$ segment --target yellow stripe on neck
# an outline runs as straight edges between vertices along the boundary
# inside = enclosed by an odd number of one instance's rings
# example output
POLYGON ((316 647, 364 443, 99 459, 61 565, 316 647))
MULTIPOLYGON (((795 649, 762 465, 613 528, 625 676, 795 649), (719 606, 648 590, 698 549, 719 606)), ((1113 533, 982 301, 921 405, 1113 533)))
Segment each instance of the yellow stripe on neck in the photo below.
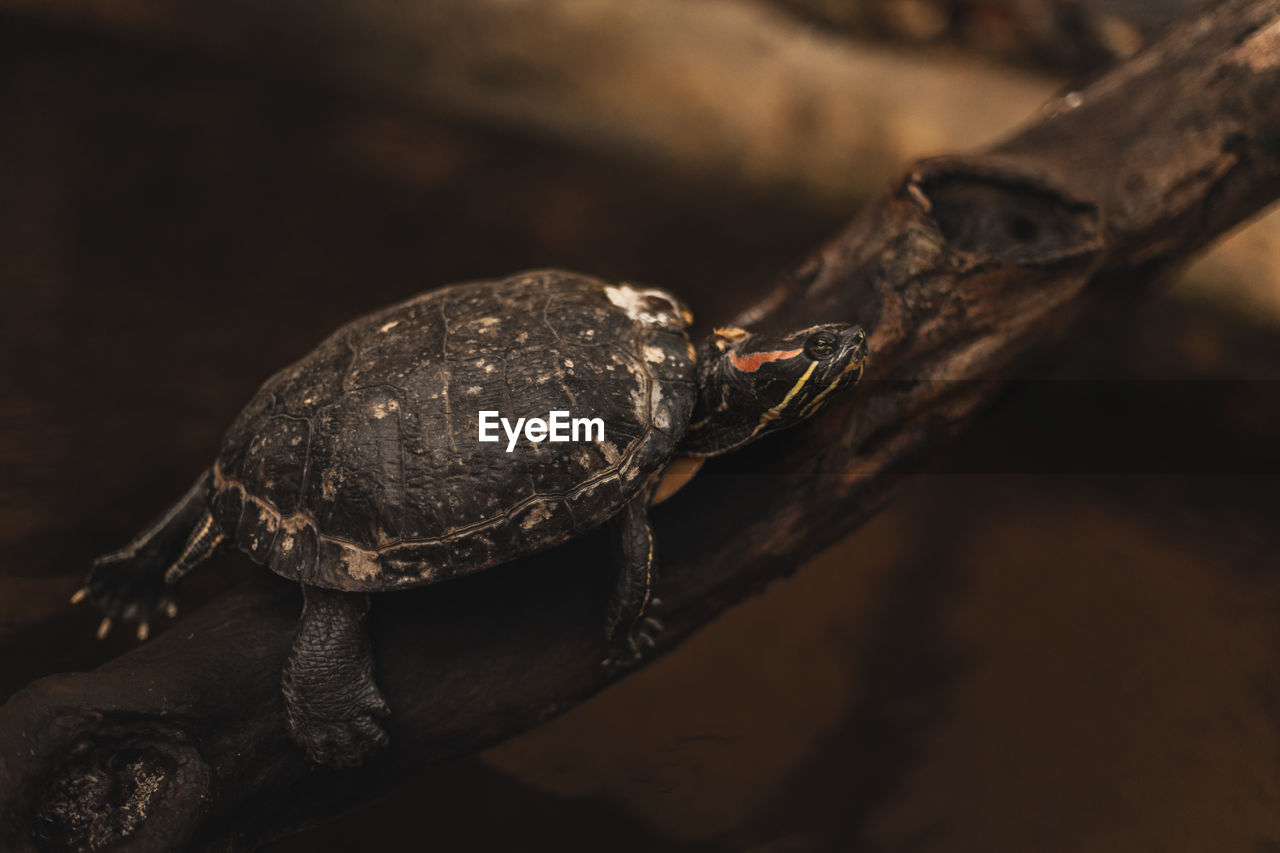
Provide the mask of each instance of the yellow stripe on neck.
POLYGON ((814 414, 826 396, 830 394, 838 385, 840 379, 854 369, 859 371, 858 381, 860 381, 864 365, 861 363, 855 363, 851 362, 841 373, 837 378, 828 385, 804 410, 803 416, 808 417, 814 414))
POLYGON ((788 392, 782 401, 777 405, 764 413, 751 435, 752 438, 759 433, 767 424, 780 417, 781 413, 811 377, 819 362, 814 361, 796 383, 788 392))

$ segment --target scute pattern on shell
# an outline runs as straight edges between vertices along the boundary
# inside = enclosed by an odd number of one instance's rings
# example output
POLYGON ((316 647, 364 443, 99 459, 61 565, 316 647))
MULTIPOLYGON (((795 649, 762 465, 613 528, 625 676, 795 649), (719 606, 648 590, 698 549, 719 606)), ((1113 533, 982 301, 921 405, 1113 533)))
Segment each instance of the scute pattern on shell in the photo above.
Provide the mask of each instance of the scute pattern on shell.
POLYGON ((212 505, 218 522, 248 555, 286 577, 330 588, 379 590, 432 582, 484 568, 567 540, 606 521, 667 464, 687 425, 696 397, 695 366, 681 305, 663 292, 618 285, 567 272, 549 270, 443 288, 357 320, 337 331, 310 354, 268 380, 230 428, 216 465, 212 505), (552 409, 605 421, 605 443, 520 443, 508 454, 505 441, 481 444, 477 439, 480 410, 497 410, 506 418, 545 417, 552 409))

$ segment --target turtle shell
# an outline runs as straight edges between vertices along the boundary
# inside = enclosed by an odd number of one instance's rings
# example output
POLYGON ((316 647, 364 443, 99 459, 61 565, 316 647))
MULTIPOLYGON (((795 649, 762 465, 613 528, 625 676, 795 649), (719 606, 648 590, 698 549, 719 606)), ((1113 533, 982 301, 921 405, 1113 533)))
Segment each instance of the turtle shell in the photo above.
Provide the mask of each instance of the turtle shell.
POLYGON ((439 289, 347 324, 298 362, 268 380, 232 425, 215 465, 211 504, 216 520, 241 549, 279 574, 311 584, 345 590, 383 590, 444 580, 549 547, 598 526, 613 515, 667 465, 686 428, 696 398, 695 355, 686 333, 690 315, 677 299, 664 291, 603 281, 563 271, 540 271, 439 289), (479 412, 494 411, 514 425, 518 418, 547 418, 552 410, 604 421, 603 441, 531 442, 522 434, 512 450, 502 426, 496 442, 479 441, 479 412))

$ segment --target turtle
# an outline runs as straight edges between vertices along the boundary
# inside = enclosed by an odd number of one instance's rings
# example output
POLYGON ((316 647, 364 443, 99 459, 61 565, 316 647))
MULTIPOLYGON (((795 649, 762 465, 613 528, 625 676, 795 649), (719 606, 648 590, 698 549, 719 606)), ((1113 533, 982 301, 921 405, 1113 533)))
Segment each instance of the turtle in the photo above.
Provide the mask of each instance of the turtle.
POLYGON ((665 290, 558 270, 539 270, 438 288, 346 324, 295 363, 270 377, 231 424, 216 459, 178 502, 124 548, 99 558, 72 602, 91 601, 104 612, 99 637, 120 621, 135 622, 141 640, 159 613, 175 616, 177 581, 220 548, 234 545, 263 567, 301 584, 304 608, 282 679, 288 731, 313 762, 341 767, 357 765, 388 741, 378 719, 390 712, 374 678, 374 660, 365 625, 371 594, 442 582, 555 546, 610 522, 618 539, 617 579, 604 621, 612 664, 638 661, 662 625, 651 615, 654 539, 647 509, 688 478, 697 463, 814 416, 837 391, 862 377, 867 335, 857 326, 836 322, 771 333, 720 327, 696 348, 689 337, 692 315, 683 301, 665 290), (585 416, 579 440, 560 441, 531 424, 557 412, 585 416), (485 440, 481 413, 506 418, 505 434, 485 440), (510 423, 529 425, 511 437, 510 423))

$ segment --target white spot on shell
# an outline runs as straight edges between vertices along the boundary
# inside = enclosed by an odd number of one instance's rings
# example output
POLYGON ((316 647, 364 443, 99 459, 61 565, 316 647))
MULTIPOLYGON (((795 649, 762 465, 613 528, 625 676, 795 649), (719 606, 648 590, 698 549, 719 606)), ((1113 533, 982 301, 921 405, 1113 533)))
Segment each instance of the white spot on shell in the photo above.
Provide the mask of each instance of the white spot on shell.
POLYGON ((659 347, 647 345, 644 348, 644 356, 647 362, 658 364, 665 361, 665 352, 659 347))
POLYGON ((259 521, 269 532, 273 532, 277 529, 280 520, 278 514, 264 505, 257 504, 259 521))
POLYGON ((374 577, 379 573, 380 567, 376 557, 370 552, 349 547, 343 550, 342 559, 347 574, 354 578, 367 580, 374 577))
POLYGON ((478 396, 484 389, 480 386, 471 386, 466 389, 466 393, 470 396, 478 396))
POLYGON ((521 522, 520 527, 524 530, 528 531, 536 525, 550 516, 550 512, 547 508, 545 503, 539 503, 529 511, 521 522))
POLYGON ((643 324, 674 328, 683 328, 685 324, 681 312, 670 295, 659 289, 641 289, 625 285, 606 285, 604 289, 608 299, 634 320, 643 324), (667 307, 656 306, 655 301, 660 303, 667 307))
POLYGON ((663 406, 656 409, 654 413, 654 423, 657 428, 666 431, 670 429, 671 425, 670 413, 667 407, 663 406))
POLYGON ((336 497, 337 491, 337 487, 341 479, 335 470, 330 469, 324 473, 321 483, 322 495, 326 500, 332 500, 336 497))
POLYGON ((661 387, 655 383, 652 387, 650 404, 651 412, 655 426, 663 430, 669 430, 671 424, 669 407, 664 402, 661 387))
POLYGON ((648 420, 650 413, 646 406, 646 400, 643 388, 637 388, 632 391, 631 400, 639 422, 643 423, 648 420))
POLYGON ((390 330, 399 324, 400 320, 394 320, 386 323, 379 328, 379 332, 384 333, 390 330))

